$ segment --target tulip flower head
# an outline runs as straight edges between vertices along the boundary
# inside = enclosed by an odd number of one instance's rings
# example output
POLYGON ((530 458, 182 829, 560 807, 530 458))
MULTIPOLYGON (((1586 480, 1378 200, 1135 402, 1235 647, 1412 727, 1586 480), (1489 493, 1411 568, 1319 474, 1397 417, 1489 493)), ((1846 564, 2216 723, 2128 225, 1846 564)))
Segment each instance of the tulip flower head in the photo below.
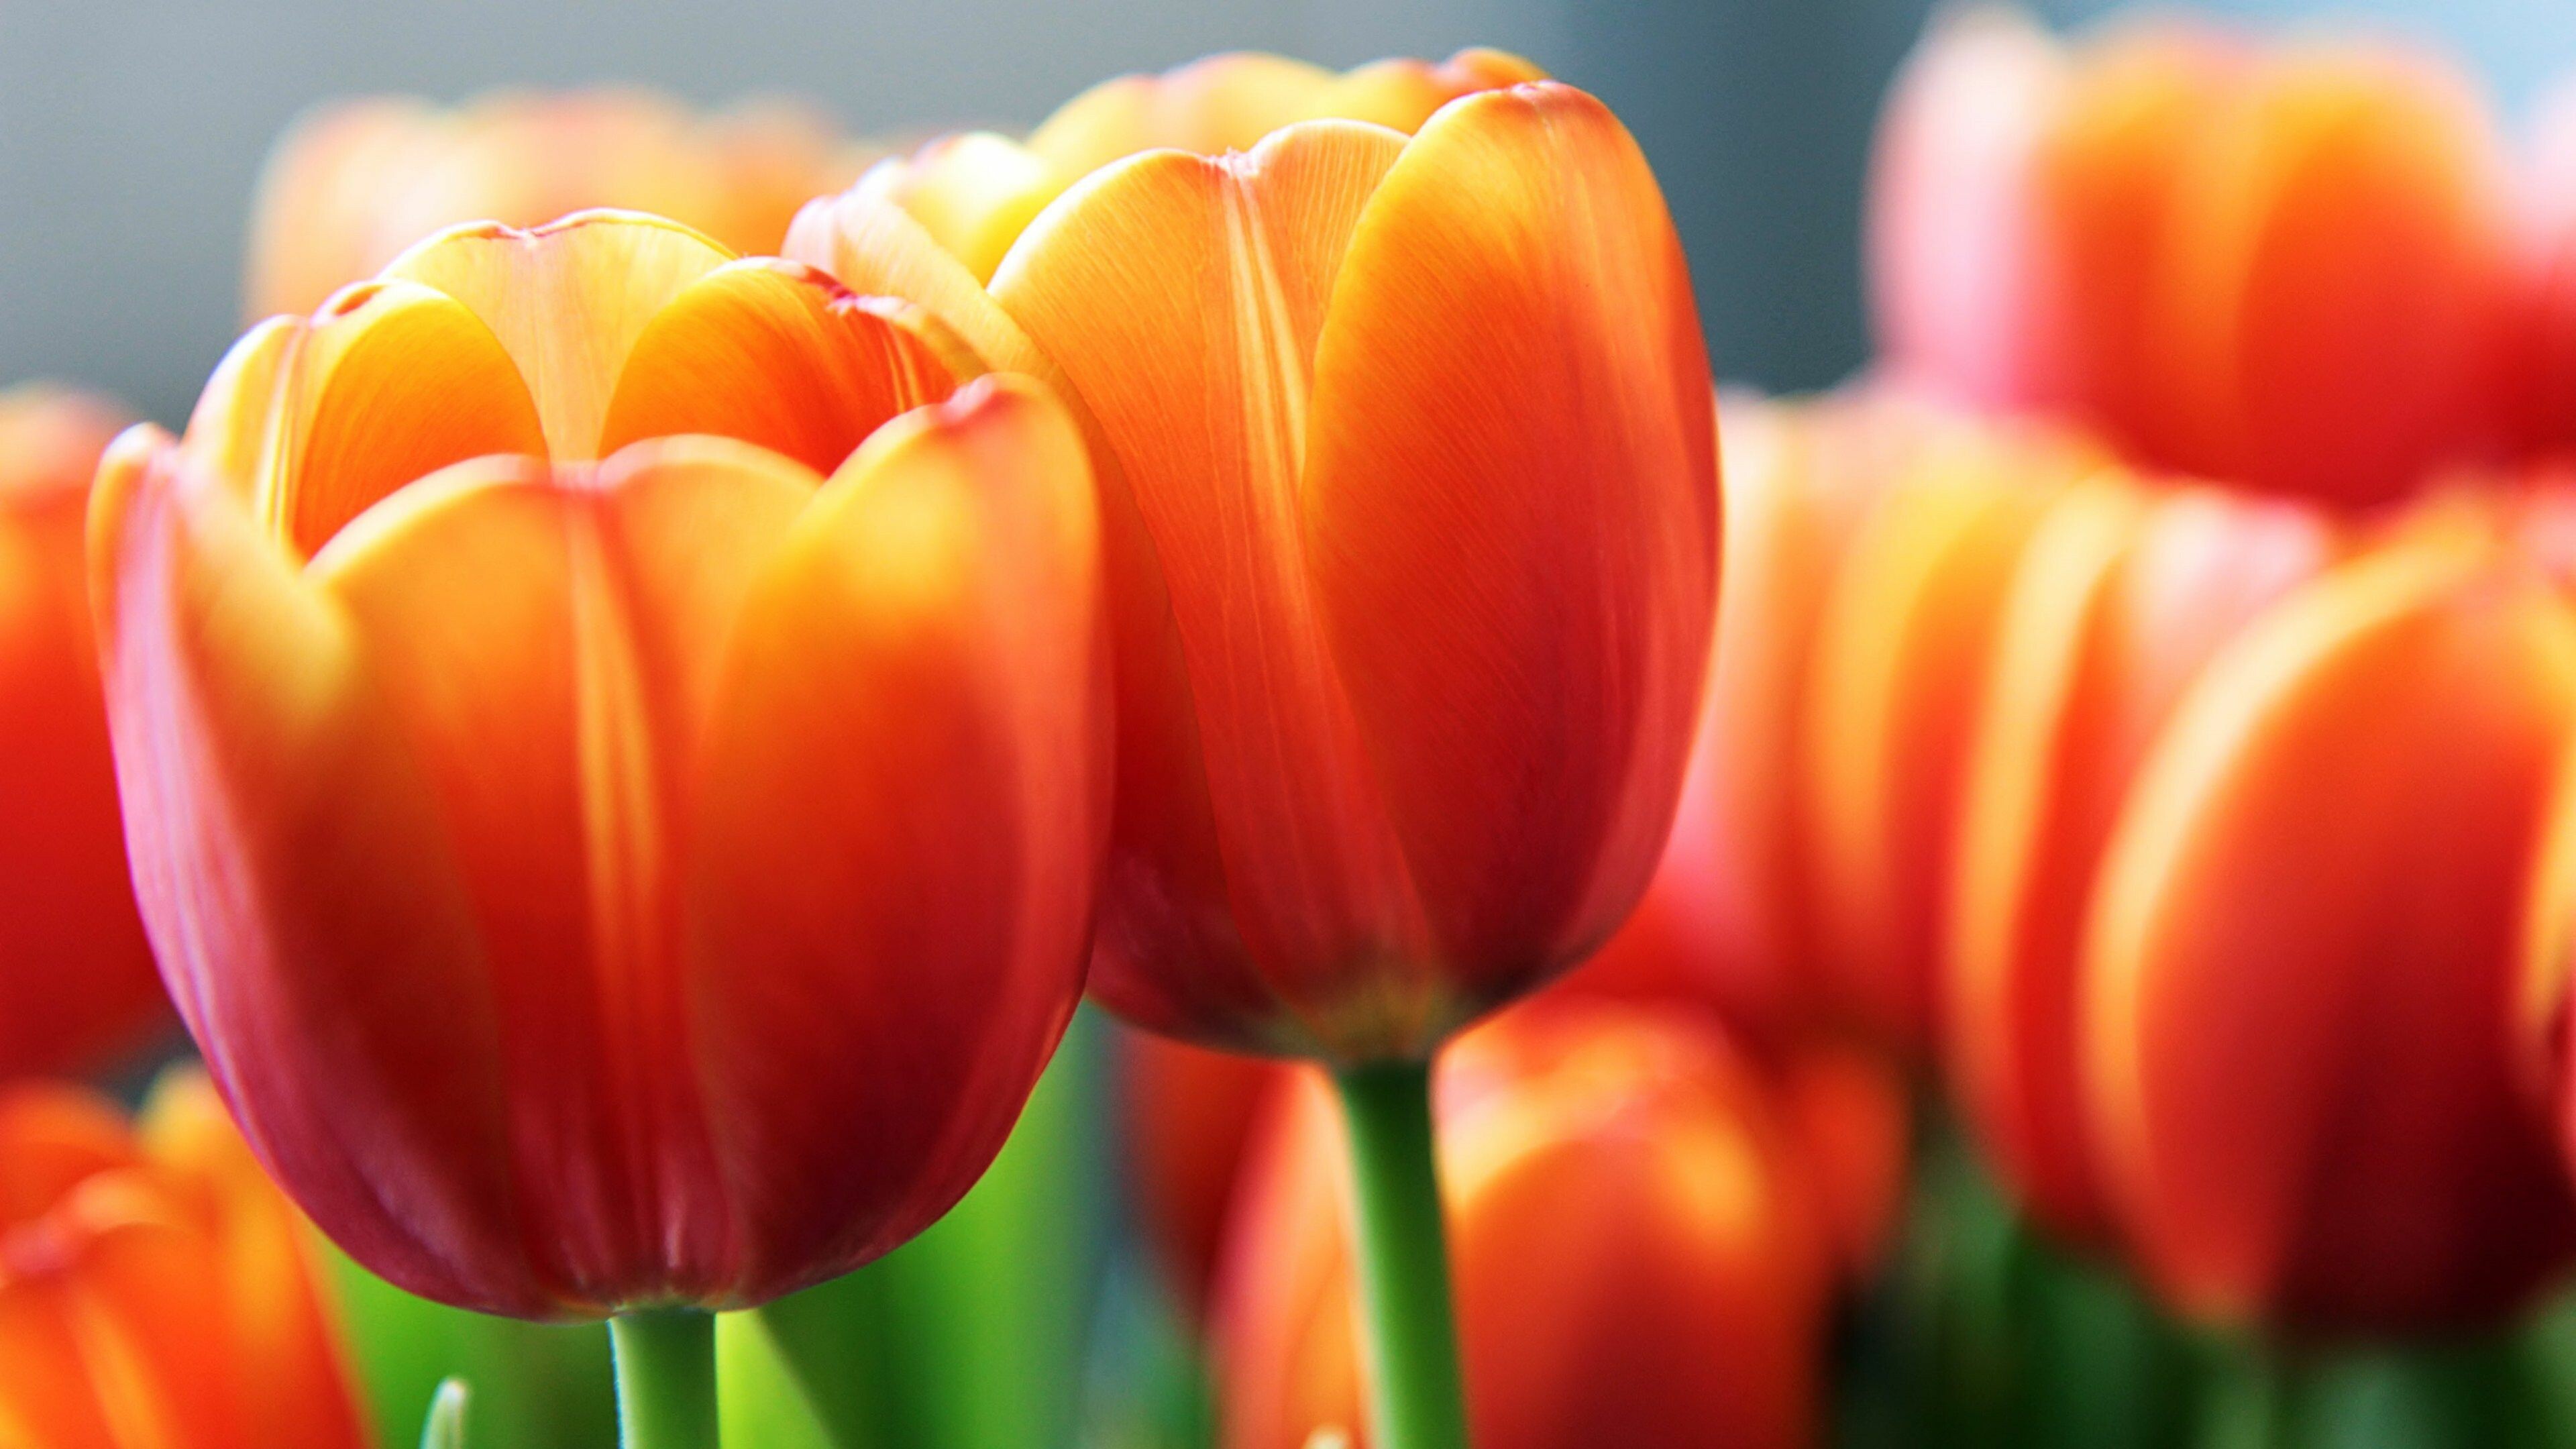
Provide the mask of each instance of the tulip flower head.
POLYGON ((132 901, 92 636, 82 541, 89 486, 100 454, 123 420, 99 399, 32 385, 0 392, 0 741, 0 799, 9 803, 0 816, 0 1078, 100 1070, 168 1024, 167 1006, 132 901))
POLYGON ((2085 942, 2083 1029, 2095 1151, 2123 1236, 2163 1295, 2189 1313, 2316 1334, 2443 1332, 2495 1325, 2555 1280, 2576 1244, 2576 1212, 2511 1036, 2526 893, 2556 772, 2576 720, 2576 615, 2553 587, 2493 539, 2439 524, 2408 534, 2296 591, 2213 658, 2138 771, 2130 805, 2106 848, 2085 942))
MULTIPOLYGON (((1572 1449, 1590 1445, 1799 1446, 1815 1442, 1833 1269, 1805 1165, 1763 1080, 1701 1025, 1626 1008, 1552 1001, 1522 1008, 1464 1036, 1442 1061, 1439 1117, 1475 1443, 1498 1449, 1572 1449)), ((1345 1427, 1364 1446, 1342 1173, 1329 1101, 1307 1081, 1256 1156, 1230 1239, 1218 1323, 1228 1449, 1301 1449, 1318 1428, 1345 1427)))
POLYGON ((804 266, 732 256, 696 231, 632 213, 587 213, 528 233, 485 224, 438 235, 312 315, 263 323, 225 361, 182 439, 131 433, 105 463, 91 530, 111 718, 143 912, 182 1012, 259 1157, 330 1235, 380 1274, 429 1298, 524 1317, 581 1317, 665 1304, 748 1305, 858 1266, 936 1219, 990 1162, 1079 996, 1108 801, 1105 670, 1091 495, 1081 439, 1056 402, 1025 378, 982 378, 916 308, 851 295, 804 266))
POLYGON ((111 1103, 65 1085, 28 1082, 0 1090, 0 1441, 12 1445, 155 1449, 362 1449, 367 1443, 301 1218, 253 1162, 204 1078, 186 1072, 165 1078, 132 1124, 111 1103))

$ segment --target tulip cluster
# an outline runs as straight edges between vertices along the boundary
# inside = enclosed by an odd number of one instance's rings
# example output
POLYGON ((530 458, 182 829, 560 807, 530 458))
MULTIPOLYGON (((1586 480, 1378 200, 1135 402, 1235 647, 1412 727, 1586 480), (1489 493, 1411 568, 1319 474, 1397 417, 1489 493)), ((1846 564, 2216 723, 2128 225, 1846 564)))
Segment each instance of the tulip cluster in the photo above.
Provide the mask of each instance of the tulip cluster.
MULTIPOLYGON (((1601 103, 1510 56, 1472 51, 1335 72, 1248 54, 1101 85, 1027 137, 944 137, 786 215, 852 153, 826 129, 781 111, 703 121, 633 93, 486 99, 457 112, 371 101, 309 118, 271 162, 253 233, 252 327, 220 365, 180 436, 141 425, 107 449, 88 508, 87 584, 135 897, 170 992, 251 1152, 325 1233, 373 1272, 428 1299, 526 1319, 611 1319, 631 1446, 702 1445, 716 1433, 709 1310, 754 1308, 885 1255, 949 1209, 992 1161, 1083 993, 1157 1032, 1331 1066, 1349 1119, 1377 1443, 1419 1449, 1465 1442, 1428 1090, 1430 1057, 1467 1022, 1563 974, 1617 928, 1650 877, 1675 803, 1710 645, 1720 539, 1715 409, 1688 269, 1644 157, 1601 103)), ((1688 1109, 1714 1143, 1664 1174, 1675 1254, 1741 1286, 1675 1313, 1811 1375, 1817 1304, 1764 1255, 1813 1225, 1740 1137, 1741 1093, 1715 1047, 1688 1109), (1711 1189, 1750 1217, 1692 1218, 1711 1189)), ((1806 1423, 1809 1380, 1762 1375, 1763 1426, 1806 1423)))

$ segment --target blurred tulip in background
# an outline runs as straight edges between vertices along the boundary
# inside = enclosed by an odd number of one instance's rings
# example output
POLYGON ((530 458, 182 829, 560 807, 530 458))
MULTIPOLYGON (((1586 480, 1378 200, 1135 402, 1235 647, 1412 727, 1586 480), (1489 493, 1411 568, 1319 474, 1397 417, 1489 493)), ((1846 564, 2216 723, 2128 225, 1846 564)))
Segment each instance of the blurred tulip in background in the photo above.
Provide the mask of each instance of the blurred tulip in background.
POLYGON ((0 967, 0 1077, 104 1071, 146 1048, 169 1014, 132 902, 88 606, 83 532, 91 479, 100 454, 125 419, 102 399, 41 386, 0 391, 0 741, 0 967))
POLYGON ((203 1076, 178 1070, 162 1079, 137 1119, 82 1089, 45 1081, 0 1088, 0 1443, 62 1449, 365 1449, 375 1443, 361 1421, 303 1220, 252 1160, 203 1076))

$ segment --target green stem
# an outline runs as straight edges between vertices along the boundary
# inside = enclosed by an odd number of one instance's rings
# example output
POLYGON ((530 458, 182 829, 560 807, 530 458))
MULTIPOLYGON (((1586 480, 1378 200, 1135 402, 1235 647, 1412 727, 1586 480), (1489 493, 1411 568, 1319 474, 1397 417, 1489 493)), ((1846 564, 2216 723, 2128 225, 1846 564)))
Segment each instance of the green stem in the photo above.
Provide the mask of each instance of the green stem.
POLYGON ((713 1315, 702 1311, 684 1308, 640 1311, 617 1316, 610 1321, 624 1449, 716 1449, 719 1444, 713 1315))
POLYGON ((1389 1063, 1345 1069, 1336 1075, 1348 1131, 1356 1194, 1358 1261, 1369 1331, 1375 1449, 1464 1449, 1469 1444, 1429 1098, 1428 1063, 1389 1063))

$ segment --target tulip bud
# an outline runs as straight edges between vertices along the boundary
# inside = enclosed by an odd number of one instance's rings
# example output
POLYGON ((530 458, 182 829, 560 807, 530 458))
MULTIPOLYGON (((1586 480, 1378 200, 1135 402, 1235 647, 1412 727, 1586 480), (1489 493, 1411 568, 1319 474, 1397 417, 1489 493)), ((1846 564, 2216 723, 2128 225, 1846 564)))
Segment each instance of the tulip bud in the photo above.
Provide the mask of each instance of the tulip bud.
POLYGON ((2330 561, 2338 540, 2313 511, 2192 488, 2152 494, 2117 476, 2071 489, 2034 534, 2002 610, 1961 807, 1947 959, 1951 1008, 1948 1061, 1957 1098, 2031 1212, 2065 1236, 2094 1239, 2105 1227, 2083 1112, 2077 1024, 2079 941, 2105 843, 2131 803, 2131 781, 2175 705, 2208 660, 2273 603, 2330 561))
POLYGON ((2273 609, 2213 658, 2137 771, 2128 806, 2105 849, 2084 943, 2082 1023, 2094 1147, 2124 1237, 2163 1296, 2189 1314, 2317 1333, 2423 1333, 2494 1325, 2556 1279, 2576 1241, 2576 1220, 2542 1115, 2529 1100, 2512 1038, 2519 929, 2552 781, 2576 721, 2576 612, 2524 563, 2479 529, 2426 526, 2318 578, 2273 609))
POLYGON ((1106 672, 1091 491, 1080 437, 1057 403, 1025 378, 963 379, 963 350, 914 308, 847 294, 810 268, 731 255, 676 223, 595 212, 528 233, 485 224, 441 234, 307 319, 277 318, 236 345, 180 441, 132 432, 102 466, 91 555, 120 781, 143 913, 184 1016, 260 1158, 331 1236, 386 1279, 443 1302, 529 1317, 581 1317, 665 1304, 750 1305, 868 1262, 935 1220, 992 1160, 1079 996, 1109 799, 1106 672))
POLYGON ((0 742, 0 898, 0 1077, 94 1071, 143 1046, 154 1029, 166 1030, 167 1008, 134 908, 117 809, 83 567, 82 531, 91 474, 120 421, 109 405, 76 394, 29 386, 0 393, 0 742))
MULTIPOLYGON (((1759 1078, 1702 1027, 1622 1009, 1552 1003, 1519 1011, 1463 1038, 1444 1059, 1439 1079, 1440 1129, 1474 1440, 1488 1449, 1569 1449, 1589 1445, 1732 1446, 1812 1444, 1817 1434, 1832 1269, 1800 1158, 1759 1078)), ((1330 1105, 1309 1080, 1256 1158, 1231 1238, 1220 1324, 1228 1449, 1298 1449, 1323 1428, 1349 1429, 1364 1447, 1344 1220, 1346 1187, 1330 1105)))
POLYGON ((300 1219, 252 1161, 205 1080, 178 1073, 157 1086, 139 1121, 130 1125, 112 1104, 72 1088, 34 1082, 0 1090, 0 1422, 10 1443, 47 1446, 149 1444, 176 1449, 362 1449, 367 1443, 300 1219))

